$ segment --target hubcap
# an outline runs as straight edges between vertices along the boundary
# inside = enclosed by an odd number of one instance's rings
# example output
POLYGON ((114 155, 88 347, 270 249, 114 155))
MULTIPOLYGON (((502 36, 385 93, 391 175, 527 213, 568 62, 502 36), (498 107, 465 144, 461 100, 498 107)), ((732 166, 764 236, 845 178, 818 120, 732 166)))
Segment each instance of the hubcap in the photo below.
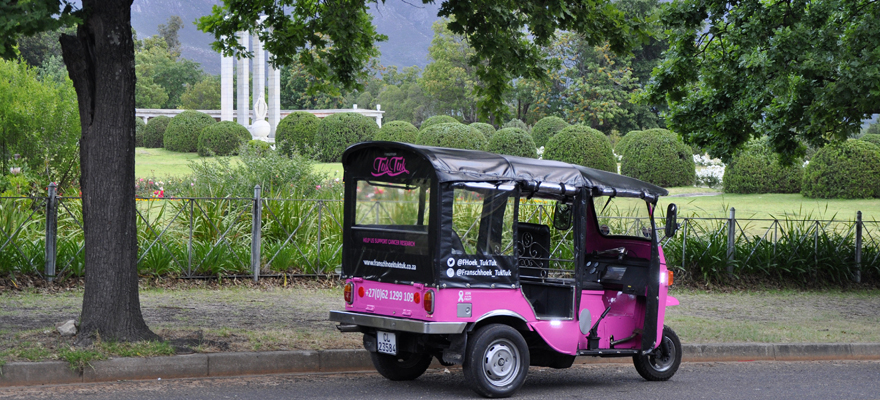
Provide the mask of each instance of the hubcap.
POLYGON ((649 356, 649 361, 652 368, 659 372, 664 372, 672 367, 676 358, 676 350, 673 342, 671 338, 664 336, 660 346, 649 356))
POLYGON ((514 344, 506 339, 497 339, 488 346, 483 357, 484 362, 483 369, 485 375, 490 384, 494 386, 504 386, 508 385, 515 379, 519 372, 520 368, 520 355, 518 350, 514 344))

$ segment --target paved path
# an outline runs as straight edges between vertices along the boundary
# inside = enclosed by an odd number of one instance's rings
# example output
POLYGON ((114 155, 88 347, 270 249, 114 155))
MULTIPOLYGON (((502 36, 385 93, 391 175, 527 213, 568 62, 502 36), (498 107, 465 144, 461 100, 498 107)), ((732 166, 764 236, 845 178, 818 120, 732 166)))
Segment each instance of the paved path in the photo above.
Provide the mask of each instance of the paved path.
MULTIPOLYGON (((532 369, 525 384, 515 398, 526 399, 599 398, 608 399, 768 399, 776 400, 839 399, 880 399, 880 361, 745 362, 685 363, 672 380, 667 382, 647 382, 641 379, 630 364, 584 365, 565 370, 532 369)), ((466 387, 461 371, 457 369, 446 371, 440 369, 431 371, 414 382, 390 382, 373 372, 321 375, 280 375, 231 378, 191 379, 66 385, 9 389, 0 389, 0 398, 23 399, 41 398, 50 399, 253 399, 266 400, 300 398, 380 399, 403 399, 478 398, 466 387)))

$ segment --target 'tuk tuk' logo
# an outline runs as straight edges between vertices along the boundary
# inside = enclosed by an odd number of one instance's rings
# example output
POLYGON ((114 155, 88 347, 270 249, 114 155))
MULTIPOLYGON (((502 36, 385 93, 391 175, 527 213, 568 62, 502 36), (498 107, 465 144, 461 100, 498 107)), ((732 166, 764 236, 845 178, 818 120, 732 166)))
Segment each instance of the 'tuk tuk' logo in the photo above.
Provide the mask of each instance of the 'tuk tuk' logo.
POLYGON ((409 174, 410 172, 406 169, 404 157, 400 156, 396 157, 377 157, 374 161, 373 165, 374 171, 372 175, 377 177, 382 175, 395 176, 405 173, 409 174))

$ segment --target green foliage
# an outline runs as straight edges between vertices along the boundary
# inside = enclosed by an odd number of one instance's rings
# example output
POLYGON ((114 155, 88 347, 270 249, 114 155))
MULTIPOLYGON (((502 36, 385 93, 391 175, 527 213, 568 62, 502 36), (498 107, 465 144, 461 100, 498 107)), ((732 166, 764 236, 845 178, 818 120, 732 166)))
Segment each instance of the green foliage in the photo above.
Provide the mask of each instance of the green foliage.
POLYGON ((876 67, 880 61, 876 32, 880 30, 880 3, 862 0, 850 1, 837 0, 791 3, 782 1, 732 2, 725 0, 686 0, 673 3, 664 9, 663 20, 669 28, 670 47, 647 89, 646 100, 654 104, 668 104, 667 124, 689 143, 703 147, 712 155, 726 161, 751 138, 768 136, 773 149, 789 161, 805 155, 801 139, 817 149, 830 141, 842 141, 858 131, 864 118, 880 109, 880 97, 876 96, 880 72, 876 67))
POLYGON ((527 132, 519 128, 511 127, 513 128, 504 128, 497 131, 489 141, 486 150, 490 152, 524 157, 537 158, 537 150, 531 135, 527 132))
POLYGON ((805 169, 802 190, 804 196, 812 198, 842 198, 846 199, 880 197, 880 182, 877 178, 880 174, 880 147, 866 141, 856 140, 849 140, 844 142, 836 143, 823 147, 814 155, 805 169))
POLYGON ((867 133, 863 135, 858 139, 861 140, 866 141, 874 144, 878 146, 880 146, 880 134, 868 133, 867 133))
POLYGON ((261 156, 269 152, 272 152, 271 146, 269 143, 259 140, 254 139, 247 142, 248 150, 252 155, 257 156, 261 156))
POLYGON ((315 142, 318 147, 320 160, 324 162, 338 162, 344 150, 349 146, 356 143, 370 140, 375 136, 379 129, 374 120, 370 118, 357 113, 337 113, 324 118, 320 123, 315 135, 315 142))
POLYGON ((472 122, 469 126, 482 132, 487 139, 491 139, 491 138, 497 130, 491 124, 479 122, 472 122))
POLYGON ((428 118, 423 122, 420 127, 420 131, 424 131, 429 127, 437 124, 450 123, 459 123, 459 121, 454 118, 450 116, 444 115, 437 115, 428 118))
POLYGON ((540 119, 533 127, 531 133, 537 147, 542 147, 546 145, 548 140, 555 134, 569 125, 566 121, 561 118, 554 116, 550 116, 540 119))
POLYGON ((224 121, 209 125, 200 132, 198 139, 198 152, 200 156, 223 156, 235 154, 243 143, 250 141, 252 137, 248 130, 236 122, 232 121, 224 121))
POLYGON ((801 185, 803 178, 803 168, 799 162, 788 166, 780 165, 778 158, 765 140, 755 140, 746 145, 746 148, 736 154, 725 169, 723 180, 725 193, 749 194, 754 193, 800 193, 801 185))
POLYGON ((342 97, 339 93, 341 89, 327 80, 319 80, 312 75, 299 63, 292 65, 285 65, 280 68, 281 78, 281 86, 280 99, 282 109, 302 110, 307 109, 331 109, 340 108, 342 97), (316 92, 320 88, 325 88, 324 92, 316 92))
POLYGON ((146 124, 142 118, 136 117, 135 120, 136 131, 135 134, 135 147, 144 147, 144 131, 146 124))
POLYGON ((220 109, 221 95, 220 80, 220 76, 208 76, 199 82, 192 85, 187 85, 186 89, 180 99, 180 108, 198 110, 215 110, 220 109))
POLYGON ((392 121, 384 124, 373 139, 377 141, 390 141, 410 143, 417 143, 419 136, 419 131, 415 126, 408 122, 404 121, 392 121))
POLYGON ((276 138, 276 145, 282 154, 289 156, 294 152, 311 157, 314 155, 316 148, 315 135, 321 121, 312 113, 300 111, 296 111, 288 115, 280 121, 276 129, 275 140, 276 138))
POLYGON ((426 96, 418 81, 421 71, 417 66, 407 67, 398 73, 396 66, 387 67, 382 74, 383 84, 377 96, 378 102, 382 107, 386 119, 392 121, 398 120, 410 122, 414 125, 419 125, 425 118, 432 103, 426 96))
POLYGON ((480 131, 474 128, 456 122, 454 123, 446 123, 434 124, 422 130, 417 144, 442 147, 453 148, 477 150, 483 150, 487 144, 486 139, 480 131))
POLYGON ((453 34, 446 25, 451 21, 447 19, 440 19, 433 24, 434 37, 428 50, 428 56, 431 61, 426 67, 419 82, 426 95, 442 113, 460 116, 466 122, 472 122, 477 121, 477 97, 475 91, 481 84, 476 74, 478 69, 469 62, 475 55, 475 51, 470 45, 464 36, 453 34))
POLYGON ((683 143, 675 133, 660 129, 654 129, 629 133, 626 137, 632 136, 622 151, 621 174, 645 181, 660 186, 670 187, 679 186, 690 186, 694 184, 696 177, 695 166, 691 148, 683 143))
POLYGON ((164 116, 158 116, 149 119, 144 129, 144 147, 151 148, 164 148, 164 133, 171 119, 170 117, 164 116))
POLYGON ((617 163, 611 148, 610 142, 605 135, 598 131, 583 125, 572 125, 563 129, 549 139, 545 147, 543 159, 555 160, 611 172, 617 172, 617 163))
POLYGON ((531 129, 526 123, 519 119, 511 119, 511 120, 504 124, 503 124, 502 128, 517 128, 529 133, 531 132, 531 129))
MULTIPOLYGON (((175 109, 181 106, 181 97, 186 89, 193 86, 202 81, 203 75, 202 69, 198 63, 183 58, 169 50, 167 43, 164 38, 158 37, 144 39, 139 51, 135 53, 136 72, 137 78, 135 92, 137 108, 156 108, 175 109)), ((200 99, 194 94, 190 94, 190 101, 194 102, 200 99)))
POLYGON ((199 135, 204 128, 217 122, 207 114, 192 110, 187 110, 173 117, 166 127, 163 137, 163 142, 164 148, 170 151, 185 152, 196 152, 198 148, 198 143, 199 135))

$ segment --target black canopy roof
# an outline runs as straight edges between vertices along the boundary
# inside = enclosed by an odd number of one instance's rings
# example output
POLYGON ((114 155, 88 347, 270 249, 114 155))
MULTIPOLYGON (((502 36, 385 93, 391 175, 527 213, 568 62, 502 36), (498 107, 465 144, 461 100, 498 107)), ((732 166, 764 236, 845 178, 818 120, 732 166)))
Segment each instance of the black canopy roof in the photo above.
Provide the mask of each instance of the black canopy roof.
POLYGON ((585 187, 591 190, 594 195, 614 195, 624 197, 640 197, 653 202, 660 196, 668 195, 668 191, 658 186, 618 174, 552 160, 543 160, 490 153, 481 151, 434 147, 395 142, 363 142, 351 146, 343 153, 342 160, 343 166, 347 168, 358 154, 380 150, 402 150, 417 154, 432 166, 437 180, 444 182, 486 181, 490 182, 509 181, 521 182, 539 192, 556 193, 573 192, 577 188, 585 187))

